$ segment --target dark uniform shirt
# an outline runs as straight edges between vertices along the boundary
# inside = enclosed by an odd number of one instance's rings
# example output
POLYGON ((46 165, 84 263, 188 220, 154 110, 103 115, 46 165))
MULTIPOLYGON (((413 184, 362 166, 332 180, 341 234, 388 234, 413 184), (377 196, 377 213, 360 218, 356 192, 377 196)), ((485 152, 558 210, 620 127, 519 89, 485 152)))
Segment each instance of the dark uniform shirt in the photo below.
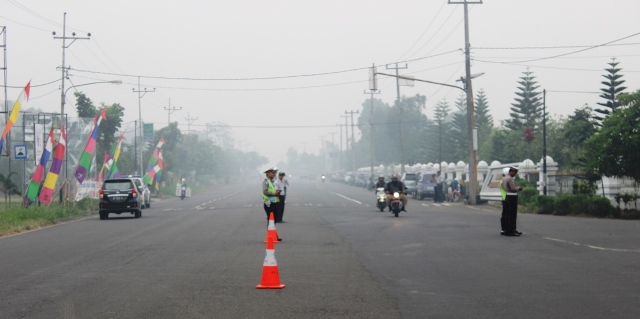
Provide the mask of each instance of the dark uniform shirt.
POLYGON ((403 193, 406 189, 406 188, 402 182, 398 181, 391 181, 385 185, 385 192, 387 192, 391 194, 395 192, 398 192, 403 193))

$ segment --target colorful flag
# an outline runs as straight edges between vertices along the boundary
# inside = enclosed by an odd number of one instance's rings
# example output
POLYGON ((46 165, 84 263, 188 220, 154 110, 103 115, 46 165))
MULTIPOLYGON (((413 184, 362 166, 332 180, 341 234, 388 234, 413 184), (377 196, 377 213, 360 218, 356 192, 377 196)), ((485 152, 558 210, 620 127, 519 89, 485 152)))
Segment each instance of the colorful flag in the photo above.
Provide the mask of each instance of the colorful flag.
POLYGON ((156 190, 159 190, 160 188, 160 184, 162 176, 162 171, 164 163, 162 152, 160 149, 158 159, 158 163, 155 165, 160 168, 159 169, 156 173, 154 177, 154 185, 156 190))
POLYGON ((121 132, 119 139, 117 144, 115 145, 109 160, 107 164, 107 168, 109 169, 109 173, 107 178, 119 178, 121 174, 120 173, 117 166, 117 162, 119 158, 121 151, 121 146, 124 134, 124 132, 121 132))
POLYGON ((49 171, 47 175, 41 192, 39 198, 40 202, 47 204, 51 203, 53 193, 63 162, 65 154, 66 146, 66 134, 64 124, 61 129, 59 141, 56 147, 53 160, 49 171))
POLYGON ((161 138, 156 147, 151 158, 147 167, 147 171, 143 177, 143 181, 145 185, 149 185, 152 181, 156 173, 155 168, 158 162, 159 153, 164 143, 164 139, 162 138, 161 138))
POLYGON ((30 80, 25 88, 20 94, 17 101, 15 102, 1 137, 0 138, 0 154, 2 151, 7 135, 12 127, 13 127, 18 118, 20 109, 23 104, 29 100, 30 88, 30 80))
POLYGON ((94 121, 95 125, 89 137, 88 141, 82 154, 75 172, 75 178, 79 181, 81 185, 89 172, 91 167, 91 160, 95 150, 96 142, 98 134, 99 126, 102 119, 106 120, 106 111, 107 110, 103 109, 101 115, 94 121))
POLYGON ((110 158, 110 156, 108 153, 104 153, 103 160, 103 164, 98 174, 97 179, 98 182, 102 182, 103 180, 103 173, 105 169, 110 158))
POLYGON ((25 200, 28 206, 34 201, 35 201, 45 174, 46 167, 52 151, 54 140, 54 130, 52 126, 45 147, 40 159, 39 164, 36 169, 28 186, 25 200))

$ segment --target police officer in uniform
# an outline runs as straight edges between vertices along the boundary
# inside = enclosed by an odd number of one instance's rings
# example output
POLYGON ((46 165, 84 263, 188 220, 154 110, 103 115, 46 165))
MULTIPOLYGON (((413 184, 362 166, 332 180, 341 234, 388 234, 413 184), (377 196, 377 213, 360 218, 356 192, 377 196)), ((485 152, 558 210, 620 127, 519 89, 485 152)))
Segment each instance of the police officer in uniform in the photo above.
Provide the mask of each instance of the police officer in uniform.
POLYGON ((507 236, 520 236, 522 233, 516 230, 516 225, 518 202, 518 193, 516 192, 522 191, 523 187, 515 185, 514 178, 519 169, 513 167, 509 167, 508 173, 505 177, 502 182, 502 187, 506 193, 505 200, 506 209, 505 234, 507 236))
MULTIPOLYGON (((262 183, 262 189, 263 205, 267 216, 267 220, 269 220, 270 213, 274 213, 274 220, 279 208, 279 197, 280 193, 274 185, 273 180, 277 171, 277 167, 272 167, 265 171, 266 177, 262 183)), ((278 237, 277 241, 282 241, 282 239, 278 237)))
MULTIPOLYGON (((503 184, 501 181, 500 185, 500 189, 502 201, 502 212, 500 220, 501 228, 501 235, 506 235, 507 223, 507 213, 506 198, 507 194, 506 191, 503 186, 503 184)), ((509 167, 505 167, 502 171, 503 180, 506 175, 507 175, 509 171, 509 167)))

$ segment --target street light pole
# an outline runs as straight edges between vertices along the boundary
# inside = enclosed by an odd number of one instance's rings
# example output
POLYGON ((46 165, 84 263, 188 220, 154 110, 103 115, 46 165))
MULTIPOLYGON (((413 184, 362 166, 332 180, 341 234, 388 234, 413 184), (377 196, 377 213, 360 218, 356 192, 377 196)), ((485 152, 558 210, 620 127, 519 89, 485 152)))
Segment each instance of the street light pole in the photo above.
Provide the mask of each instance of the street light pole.
MULTIPOLYGON (((99 84, 113 84, 118 85, 122 84, 122 80, 113 80, 109 81, 100 81, 80 84, 71 86, 65 90, 62 91, 62 98, 61 119, 60 121, 61 125, 65 122, 64 105, 65 105, 66 97, 67 92, 71 89, 84 86, 99 84)), ((65 154, 65 180, 68 176, 68 172, 67 174, 68 169, 67 165, 68 152, 68 148, 66 148, 65 151, 67 154, 65 154)))
POLYGON ((138 122, 140 135, 139 137, 140 139, 140 148, 139 152, 140 158, 139 166, 140 170, 138 174, 143 175, 143 163, 142 165, 143 159, 142 155, 143 153, 143 141, 142 137, 143 133, 143 126, 141 116, 141 98, 147 93, 151 92, 155 92, 155 87, 152 91, 148 91, 146 87, 144 90, 140 90, 140 76, 138 76, 138 90, 133 89, 133 93, 138 93, 139 115, 139 124, 138 122))

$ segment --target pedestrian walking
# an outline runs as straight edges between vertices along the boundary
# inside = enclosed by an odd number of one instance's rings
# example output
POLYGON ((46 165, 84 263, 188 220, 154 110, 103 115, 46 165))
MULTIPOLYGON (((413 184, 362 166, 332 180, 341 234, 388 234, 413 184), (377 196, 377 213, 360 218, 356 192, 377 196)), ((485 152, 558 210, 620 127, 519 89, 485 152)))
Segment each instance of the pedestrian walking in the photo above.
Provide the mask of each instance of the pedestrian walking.
MULTIPOLYGON (((279 196, 279 192, 274 185, 273 180, 277 171, 277 167, 273 167, 265 170, 266 177, 262 183, 262 190, 263 204, 265 212, 267 216, 267 226, 270 214, 270 213, 274 213, 274 219, 277 212, 278 212, 279 196)), ((282 241, 281 237, 276 239, 279 241, 282 241)))
POLYGON ((509 167, 508 173, 505 177, 502 182, 502 186, 506 194, 505 198, 506 214, 506 218, 505 223, 506 229, 504 235, 507 236, 520 236, 522 233, 518 231, 516 225, 518 202, 518 192, 523 190, 523 186, 515 186, 514 178, 519 169, 513 167, 509 167))

